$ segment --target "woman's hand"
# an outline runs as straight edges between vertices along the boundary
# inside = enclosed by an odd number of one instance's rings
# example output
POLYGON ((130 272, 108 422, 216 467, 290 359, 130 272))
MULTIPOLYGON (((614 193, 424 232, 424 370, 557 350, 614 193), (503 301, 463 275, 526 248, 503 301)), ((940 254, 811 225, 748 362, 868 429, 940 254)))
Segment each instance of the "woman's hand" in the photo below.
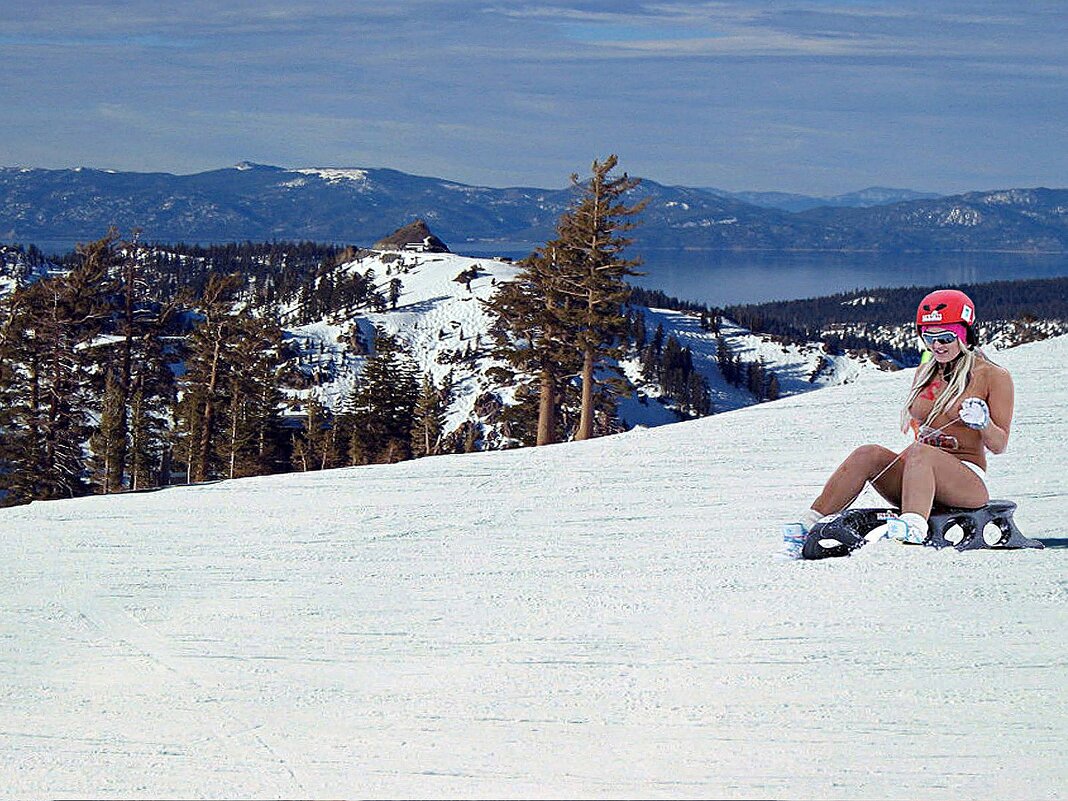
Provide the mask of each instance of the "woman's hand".
POLYGON ((977 430, 982 430, 987 428, 990 423, 990 413, 989 408, 986 402, 980 398, 972 397, 963 399, 960 414, 960 419, 967 427, 977 430))

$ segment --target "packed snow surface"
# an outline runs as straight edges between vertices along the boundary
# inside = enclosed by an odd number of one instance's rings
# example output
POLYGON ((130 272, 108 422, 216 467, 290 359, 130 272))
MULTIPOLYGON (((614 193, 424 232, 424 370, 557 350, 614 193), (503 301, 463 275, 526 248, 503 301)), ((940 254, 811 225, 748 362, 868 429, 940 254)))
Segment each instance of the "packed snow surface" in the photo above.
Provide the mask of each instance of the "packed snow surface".
MULTIPOLYGON (((804 563, 776 560, 779 523, 797 518, 842 456, 868 440, 897 446, 896 417, 911 374, 872 372, 852 383, 682 424, 580 443, 231 482, 0 510, 0 786, 7 797, 539 797, 1055 798, 1068 788, 1068 550, 957 553, 878 542, 846 559, 804 563)), ((1018 403, 1010 450, 991 459, 992 495, 1019 502, 1018 524, 1031 537, 1064 538, 1066 421, 1063 374, 1068 338, 1017 348, 998 357, 1015 377, 1018 403)))

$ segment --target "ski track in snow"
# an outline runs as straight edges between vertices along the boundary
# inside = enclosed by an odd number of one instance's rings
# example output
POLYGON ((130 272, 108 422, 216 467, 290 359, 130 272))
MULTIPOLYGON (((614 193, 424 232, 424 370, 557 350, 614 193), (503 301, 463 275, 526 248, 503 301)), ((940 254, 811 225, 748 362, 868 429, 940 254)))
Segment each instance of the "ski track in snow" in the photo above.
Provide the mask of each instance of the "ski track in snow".
MULTIPOLYGON (((912 371, 864 374, 856 382, 687 423, 581 443, 254 479, 0 510, 0 792, 6 797, 584 796, 611 797, 1057 798, 1068 784, 1068 652, 1068 550, 955 553, 876 542, 851 558, 807 563, 777 561, 778 525, 803 511, 842 456, 868 440, 899 446, 895 419, 912 371)), ((999 356, 1017 381, 1017 413, 1009 452, 991 458, 992 494, 1019 502, 1018 524, 1030 536, 1061 537, 1067 487, 1062 457, 1068 440, 1062 373, 1068 337, 1016 348, 999 356)))

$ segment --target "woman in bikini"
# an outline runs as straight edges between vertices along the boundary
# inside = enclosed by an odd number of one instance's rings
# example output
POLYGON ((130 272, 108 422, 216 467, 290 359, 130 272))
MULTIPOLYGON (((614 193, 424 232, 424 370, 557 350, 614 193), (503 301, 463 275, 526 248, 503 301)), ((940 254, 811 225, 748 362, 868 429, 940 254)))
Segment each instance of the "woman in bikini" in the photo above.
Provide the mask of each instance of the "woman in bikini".
POLYGON ((1014 390, 1009 372, 989 360, 977 347, 974 304, 962 291, 946 289, 929 293, 920 304, 916 318, 917 330, 931 357, 919 367, 901 415, 902 432, 914 431, 917 440, 899 454, 875 444, 860 446, 838 467, 800 523, 806 533, 824 516, 838 514, 851 504, 869 481, 883 497, 902 510, 899 516, 888 521, 888 535, 907 542, 923 542, 928 534, 928 518, 934 504, 945 507, 980 508, 990 500, 985 481, 986 451, 1001 454, 1007 446, 1013 412, 1014 390))

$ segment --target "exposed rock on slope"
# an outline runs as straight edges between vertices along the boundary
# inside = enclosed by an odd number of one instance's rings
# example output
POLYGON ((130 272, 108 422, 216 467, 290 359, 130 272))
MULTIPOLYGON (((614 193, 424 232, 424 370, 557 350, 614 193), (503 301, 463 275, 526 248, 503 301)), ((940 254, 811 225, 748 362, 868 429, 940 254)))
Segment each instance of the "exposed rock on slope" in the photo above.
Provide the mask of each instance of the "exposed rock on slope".
POLYGON ((424 220, 419 219, 410 224, 398 229, 388 236, 374 243, 373 250, 411 250, 420 252, 447 253, 451 252, 444 242, 432 233, 424 220))

